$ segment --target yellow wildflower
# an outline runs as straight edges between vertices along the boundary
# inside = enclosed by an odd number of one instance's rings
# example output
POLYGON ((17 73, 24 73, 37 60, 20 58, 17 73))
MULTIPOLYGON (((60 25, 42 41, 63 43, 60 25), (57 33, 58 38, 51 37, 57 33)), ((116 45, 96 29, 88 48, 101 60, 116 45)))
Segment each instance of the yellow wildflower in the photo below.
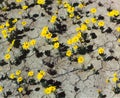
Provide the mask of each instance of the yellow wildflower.
POLYGON ((43 78, 43 75, 40 73, 37 74, 37 79, 40 80, 43 78))
POLYGON ((34 39, 33 38, 30 42, 30 45, 33 46, 36 44, 36 40, 34 39))
POLYGON ((99 21, 98 24, 99 27, 101 27, 105 25, 104 21, 99 21))
POLYGON ((23 1, 21 0, 16 0, 17 3, 18 1, 18 3, 23 1))
POLYGON ((15 18, 12 22, 13 23, 15 23, 19 20, 16 19, 15 18))
POLYGON ((52 37, 52 33, 48 32, 50 33, 46 34, 46 39, 50 39, 52 37))
POLYGON ((58 41, 58 37, 54 37, 56 38, 52 38, 52 40, 53 42, 58 41))
POLYGON ((26 50, 29 49, 29 45, 30 46, 29 42, 24 42, 22 46, 22 48, 26 50))
POLYGON ((81 26, 80 30, 83 31, 87 30, 87 25, 85 24, 81 24, 81 26))
POLYGON ((78 59, 78 63, 83 63, 85 61, 83 56, 79 56, 78 59))
POLYGON ((25 10, 29 7, 25 5, 21 7, 23 8, 21 9, 25 10))
POLYGON ((4 60, 9 60, 11 56, 9 55, 11 54, 5 54, 4 58, 6 59, 4 60))
POLYGON ((112 81, 116 83, 119 79, 118 77, 114 77, 113 76, 112 81))
POLYGON ((72 18, 74 17, 74 13, 70 13, 69 17, 72 18))
POLYGON ((17 77, 18 76, 21 74, 21 70, 17 70, 16 73, 17 77))
POLYGON ((27 22, 26 21, 22 21, 22 25, 25 26, 26 26, 27 22))
POLYGON ((28 74, 29 77, 32 77, 34 75, 34 71, 29 71, 28 74))
POLYGON ((9 77, 10 79, 14 79, 15 77, 14 73, 11 73, 9 77))
POLYGON ((0 29, 3 29, 4 28, 4 24, 1 24, 0 27, 0 29))
POLYGON ((70 57, 72 55, 72 51, 71 50, 67 50, 66 55, 66 56, 70 57))
POLYGON ((8 35, 6 30, 2 30, 2 34, 5 39, 6 37, 7 39, 8 35))
POLYGON ((96 13, 97 9, 95 8, 91 8, 90 12, 92 13, 96 13))
POLYGON ((73 43, 72 40, 73 39, 68 39, 67 42, 68 45, 71 45, 73 43))
POLYGON ((117 30, 115 31, 120 32, 120 26, 115 29, 117 30))
POLYGON ((72 13, 74 12, 74 7, 69 6, 67 9, 67 12, 72 13))
POLYGON ((51 23, 55 23, 56 21, 57 16, 56 18, 56 16, 52 16, 50 20, 51 23))
POLYGON ((44 3, 45 5, 45 0, 37 0, 37 4, 43 5, 44 3))
POLYGON ((45 88, 44 91, 45 94, 51 94, 52 93, 51 88, 47 87, 49 88, 45 88))
POLYGON ((98 52, 99 54, 103 54, 104 52, 104 48, 100 47, 99 49, 98 47, 98 52))
POLYGON ((53 86, 48 87, 50 88, 53 93, 56 89, 56 88, 57 87, 53 86))
POLYGON ((86 24, 89 24, 90 22, 89 18, 88 20, 87 18, 85 21, 86 24))
POLYGON ((17 82, 20 82, 24 79, 22 77, 18 77, 17 80, 17 82))
POLYGON ((79 4, 78 7, 82 9, 85 5, 83 4, 79 4))
POLYGON ((72 47, 74 48, 72 49, 77 50, 78 48, 78 46, 76 45, 72 47))
POLYGON ((6 27, 9 27, 10 25, 8 21, 6 21, 6 27))
POLYGON ((19 87, 18 90, 20 93, 23 91, 23 87, 19 87))
POLYGON ((94 23, 96 23, 97 19, 96 21, 96 18, 91 18, 91 22, 94 23))
POLYGON ((4 91, 3 90, 3 88, 0 84, 0 92, 4 91))
POLYGON ((59 48, 59 42, 55 42, 57 43, 54 43, 53 47, 56 49, 59 48))

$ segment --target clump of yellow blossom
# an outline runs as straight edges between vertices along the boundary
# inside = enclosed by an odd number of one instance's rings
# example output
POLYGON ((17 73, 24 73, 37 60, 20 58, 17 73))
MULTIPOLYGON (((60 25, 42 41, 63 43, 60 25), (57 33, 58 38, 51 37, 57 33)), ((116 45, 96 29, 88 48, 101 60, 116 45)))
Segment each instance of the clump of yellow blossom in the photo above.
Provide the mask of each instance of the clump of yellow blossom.
POLYGON ((15 77, 14 73, 11 73, 9 77, 10 79, 14 79, 15 77))
POLYGON ((37 75, 37 79, 40 80, 45 76, 45 71, 41 70, 37 75))
POLYGON ((26 21, 22 21, 21 25, 22 23, 22 26, 26 26, 27 22, 26 21))
POLYGON ((21 74, 21 70, 17 70, 16 73, 17 77, 18 76, 21 74))
POLYGON ((22 82, 23 78, 21 76, 17 78, 17 82, 20 83, 18 82, 22 82))
POLYGON ((117 74, 116 71, 113 75, 112 81, 116 83, 119 79, 117 74))
POLYGON ((95 8, 91 8, 90 12, 92 13, 96 13, 97 9, 95 8))
POLYGON ((21 9, 25 10, 29 7, 25 5, 21 7, 23 8, 21 9))
POLYGON ((105 25, 104 21, 99 21, 98 24, 99 27, 103 27, 105 25))
POLYGON ((54 24, 56 21, 57 16, 55 16, 53 15, 50 20, 50 22, 54 24))
POLYGON ((33 38, 30 42, 30 45, 33 46, 36 44, 36 40, 34 39, 33 38))
POLYGON ((115 31, 120 32, 120 26, 115 29, 117 30, 115 31))
POLYGON ((55 42, 57 43, 54 43, 53 47, 56 49, 59 48, 59 42, 55 42))
POLYGON ((45 0, 37 0, 37 4, 43 5, 44 3, 45 5, 45 0))
POLYGON ((20 93, 23 91, 23 87, 19 87, 18 89, 18 93, 19 91, 20 93))
POLYGON ((30 46, 29 41, 28 43, 27 41, 23 43, 22 47, 23 49, 28 50, 30 46))
POLYGON ((48 31, 48 27, 46 26, 44 27, 43 28, 40 34, 41 37, 46 37, 48 31))
POLYGON ((72 51, 71 50, 67 50, 66 55, 66 56, 70 57, 72 55, 72 51))
POLYGON ((0 92, 4 91, 3 90, 3 86, 0 85, 0 92))
POLYGON ((78 63, 83 63, 85 61, 83 56, 79 56, 77 60, 78 60, 78 63))
POLYGON ((21 0, 16 0, 17 3, 18 1, 18 3, 23 1, 21 0))
POLYGON ((33 72, 32 70, 28 72, 28 76, 31 77, 34 75, 34 70, 33 72))
POLYGON ((6 59, 4 60, 9 60, 11 56, 9 55, 11 54, 5 54, 4 58, 6 59))
POLYGON ((100 47, 99 49, 98 47, 98 53, 100 54, 104 54, 104 48, 100 47))
POLYGON ((44 91, 45 94, 50 94, 56 90, 56 87, 55 86, 52 86, 45 88, 44 91))

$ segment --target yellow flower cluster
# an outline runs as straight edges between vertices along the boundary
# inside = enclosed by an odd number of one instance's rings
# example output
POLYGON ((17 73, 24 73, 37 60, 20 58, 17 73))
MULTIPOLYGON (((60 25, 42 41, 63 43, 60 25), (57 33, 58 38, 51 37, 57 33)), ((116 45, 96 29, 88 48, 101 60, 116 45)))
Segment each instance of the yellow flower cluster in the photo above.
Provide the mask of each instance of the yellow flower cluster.
POLYGON ((21 22, 22 26, 26 26, 27 24, 27 22, 25 21, 23 21, 21 22))
POLYGON ((40 80, 45 76, 45 71, 41 70, 37 75, 37 79, 40 80))
POLYGON ((46 37, 48 31, 48 27, 46 26, 44 27, 43 28, 40 34, 41 37, 46 37))
POLYGON ((56 90, 56 87, 55 86, 52 86, 45 88, 44 91, 45 94, 50 94, 56 90))
POLYGON ((71 38, 67 40, 67 44, 69 45, 74 44, 80 41, 81 38, 82 40, 81 32, 78 32, 76 35, 71 38))
POLYGON ((35 46, 36 42, 35 38, 34 40, 33 38, 32 40, 28 42, 29 41, 25 41, 22 46, 23 49, 27 50, 31 47, 29 46, 35 46))
POLYGON ((19 20, 16 19, 15 18, 12 22, 13 23, 15 23, 19 20))
POLYGON ((71 50, 67 50, 66 52, 66 56, 70 57, 72 55, 72 51, 71 50))
POLYGON ((67 8, 67 12, 69 13, 69 17, 72 18, 74 17, 74 10, 76 9, 67 2, 65 2, 63 3, 65 8, 67 8))
POLYGON ((0 85, 0 92, 4 91, 3 90, 3 86, 0 85))
POLYGON ((21 0, 16 0, 17 3, 18 1, 18 3, 23 1, 21 0))
POLYGON ((95 12, 96 14, 97 9, 95 8, 91 8, 90 12, 94 14, 95 12))
POLYGON ((8 27, 10 26, 9 21, 6 21, 6 22, 5 26, 8 27))
POLYGON ((120 13, 118 10, 113 10, 107 13, 107 15, 111 17, 118 16, 120 13))
POLYGON ((23 43, 22 47, 23 49, 28 50, 30 46, 29 41, 28 43, 27 41, 23 43))
POLYGON ((23 87, 19 87, 18 90, 20 93, 24 90, 23 87))
POLYGON ((119 79, 117 74, 116 71, 113 75, 112 81, 116 83, 119 79))
POLYGON ((8 30, 9 33, 13 32, 12 31, 16 30, 16 27, 14 25, 13 27, 9 27, 8 30))
POLYGON ((0 27, 0 29, 3 29, 5 27, 4 24, 1 24, 0 27))
POLYGON ((47 39, 51 39, 52 35, 53 34, 48 31, 48 27, 46 26, 44 27, 43 28, 40 34, 41 37, 45 37, 47 39))
POLYGON ((59 48, 59 42, 55 42, 53 46, 55 49, 59 48))
POLYGON ((21 76, 17 78, 17 81, 18 83, 23 81, 23 78, 21 76))
POLYGON ((2 34, 4 38, 7 38, 8 37, 7 30, 3 29, 5 30, 2 30, 2 34))
POLYGON ((21 9, 25 10, 29 7, 25 5, 21 7, 23 8, 21 9))
POLYGON ((82 63, 81 64, 85 61, 83 56, 79 56, 78 59, 78 63, 82 63))
POLYGON ((103 27, 105 24, 105 22, 103 21, 99 21, 98 24, 99 27, 103 27))
POLYGON ((77 6, 81 9, 85 7, 85 6, 86 5, 81 3, 77 6))
POLYGON ((21 70, 16 70, 16 72, 15 73, 11 73, 9 76, 10 79, 15 79, 15 78, 20 76, 21 74, 21 70))
POLYGON ((5 54, 4 58, 6 59, 4 60, 9 60, 11 57, 9 53, 5 54))
POLYGON ((32 77, 34 75, 34 71, 29 71, 28 74, 29 77, 32 77))
POLYGON ((117 30, 115 31, 120 32, 120 26, 115 29, 117 30))
POLYGON ((53 15, 50 20, 50 23, 54 24, 56 22, 57 16, 55 16, 53 15))
POLYGON ((37 4, 41 5, 45 4, 45 0, 37 0, 37 4))
POLYGON ((104 54, 104 48, 100 47, 99 49, 98 47, 98 53, 100 54, 104 54))

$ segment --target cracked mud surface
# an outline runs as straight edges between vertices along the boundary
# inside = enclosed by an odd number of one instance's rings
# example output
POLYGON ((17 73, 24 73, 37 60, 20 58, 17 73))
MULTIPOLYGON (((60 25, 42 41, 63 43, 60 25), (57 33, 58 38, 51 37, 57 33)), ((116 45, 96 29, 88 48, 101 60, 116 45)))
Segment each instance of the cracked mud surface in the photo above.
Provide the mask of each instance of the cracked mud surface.
MULTIPOLYGON (((80 54, 74 54, 73 59, 81 55, 83 56, 85 60, 82 64, 75 61, 69 60, 68 56, 60 57, 59 52, 58 54, 58 49, 53 49, 53 44, 49 44, 45 38, 40 36, 40 32, 42 32, 43 27, 48 25, 49 29, 54 29, 54 24, 50 24, 50 19, 53 14, 57 9, 58 13, 57 16, 60 20, 62 24, 66 24, 67 28, 65 32, 61 30, 61 32, 56 34, 59 38, 59 43, 62 43, 72 49, 73 45, 68 45, 67 40, 73 37, 76 33, 76 28, 79 27, 79 24, 73 24, 73 21, 76 21, 75 18, 69 18, 67 13, 66 8, 64 8, 62 4, 60 5, 57 4, 57 0, 53 0, 51 4, 47 6, 52 8, 52 15, 50 15, 39 5, 32 6, 26 10, 17 9, 13 9, 6 11, 0 10, 0 15, 4 15, 4 17, 0 17, 1 22, 0 24, 4 24, 7 20, 11 18, 15 19, 18 18, 18 20, 15 25, 18 30, 23 30, 20 36, 24 36, 20 41, 21 45, 19 48, 13 47, 10 52, 9 52, 11 56, 10 60, 6 61, 9 64, 2 66, 2 62, 0 68, 0 85, 4 87, 3 91, 0 94, 0 98, 120 98, 120 89, 116 94, 114 87, 120 87, 120 80, 113 82, 113 76, 116 72, 117 74, 116 78, 120 79, 120 43, 119 38, 120 40, 120 33, 116 31, 116 27, 120 26, 120 23, 111 22, 110 17, 106 14, 108 13, 107 9, 109 8, 117 10, 120 12, 120 0, 88 0, 84 1, 85 3, 89 1, 93 2, 89 4, 82 9, 84 13, 85 12, 90 11, 91 8, 96 8, 97 12, 93 15, 94 14, 89 13, 87 18, 85 13, 82 14, 80 20, 83 23, 85 19, 90 18, 94 16, 99 17, 97 16, 101 15, 105 18, 103 20, 105 23, 103 30, 99 28, 97 29, 90 29, 82 32, 83 34, 87 33, 87 40, 90 40, 90 42, 78 42, 77 45, 82 46, 88 47, 86 46, 92 45, 93 47, 91 52, 87 52, 83 54, 79 53, 80 54), (21 75, 25 80, 28 79, 27 74, 27 70, 34 70, 35 76, 38 72, 38 70, 44 70, 46 73, 44 79, 58 81, 62 84, 56 90, 57 94, 61 92, 65 92, 65 97, 56 97, 55 93, 47 94, 43 93, 45 88, 40 84, 35 85, 25 84, 26 82, 22 84, 18 84, 14 81, 7 78, 3 79, 2 77, 8 76, 12 73, 15 73, 16 70, 20 70, 22 71, 21 75), (36 39, 36 43, 34 47, 30 47, 29 52, 23 60, 22 60, 20 64, 14 64, 15 58, 21 55, 22 43, 32 40, 32 39, 36 39), (22 94, 15 89, 21 86, 26 87, 33 91, 29 94, 24 94, 25 90, 22 94), (44 53, 42 57, 36 57, 36 52, 32 49, 35 47, 40 52, 44 53), (32 30, 24 30, 25 28, 20 24, 23 20, 27 22, 26 26, 32 30), (105 56, 103 55, 99 55, 98 50, 99 47, 103 47, 105 56), (35 21, 29 18, 24 18, 28 16, 28 13, 31 18, 36 13, 39 17, 34 17, 35 21), (46 50, 50 50, 51 56, 44 55, 46 50), (92 40, 91 33, 95 33, 97 37, 92 40), (5 97, 6 91, 10 91, 13 93, 5 97), (50 70, 55 70, 56 74, 52 75, 54 73, 50 73, 50 70), (106 31, 109 27, 113 30, 110 32, 106 31), (65 17, 66 19, 64 22, 60 17, 65 17), (41 89, 38 91, 34 91, 38 87, 41 89), (104 6, 99 6, 98 3, 100 3, 104 6), (51 69, 50 64, 54 65, 51 69), (42 12, 44 15, 44 17, 41 16, 42 12)), ((10 44, 7 39, 8 38, 3 38, 2 32, 0 35, 1 39, 0 40, 0 60, 2 61, 10 44)), ((25 1, 30 5, 34 3, 34 0, 27 0, 23 0, 20 4, 25 6, 25 1)), ((81 4, 81 0, 68 0, 68 2, 72 4, 77 2, 81 4)), ((10 4, 16 0, 5 0, 10 4)), ((89 23, 88 26, 92 28, 93 24, 89 23)), ((7 6, 4 2, 1 6, 7 6)), ((120 18, 120 16, 117 16, 117 22, 120 18)), ((3 29, 0 29, 1 33, 3 29)), ((32 77, 36 79, 36 76, 32 77)), ((97 22, 95 25, 97 26, 97 22)), ((77 11, 77 6, 76 9, 77 11)), ((84 50, 79 50, 82 51, 84 50)))

